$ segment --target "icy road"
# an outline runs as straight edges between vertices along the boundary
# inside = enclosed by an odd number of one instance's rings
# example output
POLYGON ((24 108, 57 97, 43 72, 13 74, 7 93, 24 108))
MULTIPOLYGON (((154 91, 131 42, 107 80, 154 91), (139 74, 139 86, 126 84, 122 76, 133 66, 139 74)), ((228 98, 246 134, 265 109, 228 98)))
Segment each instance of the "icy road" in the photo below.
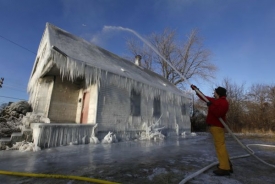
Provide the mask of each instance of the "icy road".
MULTIPOLYGON (((97 144, 75 145, 46 149, 36 152, 21 152, 17 150, 0 151, 0 170, 20 172, 67 175, 80 176, 121 183, 138 184, 154 183, 161 184, 176 184, 191 174, 216 161, 216 158, 211 136, 207 133, 202 133, 195 136, 190 135, 183 137, 169 137, 162 141, 131 141, 108 144, 97 144)), ((210 169, 191 180, 186 183, 199 184, 205 183, 218 184, 250 184, 275 183, 275 169, 271 167, 267 166, 250 156, 251 157, 240 158, 232 160, 234 173, 229 176, 223 177, 214 176, 212 172, 215 168, 210 169)), ((24 177, 0 175, 0 183, 25 184, 39 183, 40 184, 83 184, 88 182, 66 179, 24 177)), ((254 143, 275 145, 275 137, 269 136, 251 136, 237 135, 245 145, 254 143)), ((266 147, 252 147, 257 156, 270 163, 275 165, 275 149, 266 147)), ((229 134, 226 139, 230 157, 247 154, 242 147, 241 148, 229 134)))

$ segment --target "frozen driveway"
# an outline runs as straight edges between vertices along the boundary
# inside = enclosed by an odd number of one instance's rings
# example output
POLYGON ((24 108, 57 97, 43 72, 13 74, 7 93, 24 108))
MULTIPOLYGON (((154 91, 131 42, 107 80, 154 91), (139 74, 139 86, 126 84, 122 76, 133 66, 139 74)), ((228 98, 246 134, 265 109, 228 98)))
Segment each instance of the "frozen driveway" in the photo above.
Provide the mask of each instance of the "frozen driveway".
MULTIPOLYGON (((206 133, 195 136, 179 137, 170 137, 163 141, 131 141, 108 144, 99 144, 77 145, 46 149, 38 152, 0 151, 1 164, 0 165, 0 170, 21 172, 51 174, 70 175, 87 177, 122 183, 160 183, 178 183, 185 177, 216 161, 215 153, 211 138, 209 134, 206 133)), ((227 183, 231 184, 246 183, 275 183, 275 169, 264 165, 252 157, 247 157, 238 159, 232 160, 234 172, 231 176, 223 177, 214 176, 212 173, 213 168, 194 178, 187 183, 227 183)), ((0 175, 0 183, 8 183, 29 184, 33 183, 56 184, 66 183, 70 184, 77 183, 88 183, 88 182, 64 179, 44 178, 18 177, 14 176, 0 175)), ((275 149, 266 147, 253 147, 258 156, 271 164, 275 164, 274 157, 275 149)), ((261 144, 275 144, 274 137, 253 137, 239 136, 242 142, 246 144, 256 143, 261 144)), ((230 136, 227 136, 227 145, 230 156, 235 156, 247 154, 230 136)))

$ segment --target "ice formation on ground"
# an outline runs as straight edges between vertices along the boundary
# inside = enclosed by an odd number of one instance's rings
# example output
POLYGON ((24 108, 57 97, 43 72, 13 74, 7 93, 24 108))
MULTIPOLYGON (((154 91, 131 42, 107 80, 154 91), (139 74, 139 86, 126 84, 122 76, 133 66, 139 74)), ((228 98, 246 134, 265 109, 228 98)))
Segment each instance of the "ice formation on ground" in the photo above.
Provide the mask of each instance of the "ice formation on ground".
POLYGON ((161 118, 161 115, 160 118, 154 123, 153 123, 149 126, 148 127, 148 123, 144 122, 143 127, 144 129, 145 127, 145 132, 142 132, 141 135, 140 140, 152 140, 150 139, 159 140, 163 140, 165 137, 161 132, 160 130, 164 129, 166 127, 157 127, 159 126, 159 122, 161 118))
POLYGON ((161 174, 165 174, 169 172, 164 168, 160 168, 156 167, 158 168, 153 169, 153 173, 150 175, 148 177, 149 180, 153 180, 154 177, 161 174))
POLYGON ((2 118, 6 120, 12 120, 16 119, 16 120, 20 121, 25 114, 26 116, 26 113, 31 111, 31 107, 30 104, 26 101, 18 101, 20 102, 16 102, 7 104, 2 104, 0 108, 0 118, 2 118))
POLYGON ((50 119, 46 117, 45 118, 43 114, 38 114, 31 112, 26 113, 26 116, 23 117, 22 122, 24 126, 25 124, 25 127, 29 128, 31 123, 50 123, 50 119))
POLYGON ((196 136, 197 134, 193 132, 189 133, 185 132, 182 132, 181 135, 182 136, 184 137, 188 135, 192 136, 196 136))
POLYGON ((104 138, 102 141, 102 143, 106 144, 107 143, 111 143, 118 142, 116 136, 116 135, 109 131, 109 132, 104 138))
POLYGON ((20 132, 20 131, 22 124, 20 121, 15 120, 1 121, 0 119, 0 138, 3 137, 9 137, 12 133, 19 132, 20 132))
POLYGON ((90 139, 90 143, 92 143, 96 144, 100 143, 100 142, 96 136, 95 135, 95 128, 96 128, 98 124, 95 124, 95 125, 92 130, 92 133, 90 139))
POLYGON ((22 152, 29 151, 38 151, 39 149, 40 148, 36 148, 34 143, 30 142, 23 141, 21 142, 16 142, 16 144, 14 144, 10 149, 7 145, 6 150, 18 150, 22 152))
MULTIPOLYGON (((32 138, 33 136, 33 142, 21 141, 23 142, 17 142, 10 148, 7 147, 6 150, 32 151, 38 151, 42 149, 38 146, 39 137, 41 137, 42 132, 46 133, 45 132, 44 128, 48 127, 39 127, 40 123, 44 124, 45 123, 49 125, 50 121, 50 119, 44 117, 43 115, 39 114, 31 113, 27 113, 22 119, 22 121, 24 128, 32 128, 33 131, 32 138), (32 123, 32 127, 31 126, 32 123)), ((152 122, 144 122, 143 127, 144 132, 143 132, 138 136, 140 136, 139 140, 162 140, 166 137, 160 131, 166 127, 160 127, 160 122, 161 116, 156 122, 150 121, 152 122)), ((95 132, 95 127, 96 129, 98 124, 95 124, 90 130, 85 128, 85 131, 79 131, 83 133, 81 140, 72 141, 68 144, 71 145, 77 145, 81 142, 83 144, 89 144, 87 143, 95 144, 99 144, 100 142, 98 138, 96 137, 95 132), (92 131, 90 135, 87 131, 92 131)), ((109 144, 113 143, 118 142, 116 135, 112 132, 109 131, 107 135, 105 136, 101 142, 103 144, 109 144)), ((56 139, 52 138, 51 140, 53 141, 56 139)), ((53 129, 49 129, 50 132, 53 129)), ((63 129, 65 128, 67 127, 63 127, 63 129)))
POLYGON ((3 137, 10 137, 12 133, 20 132, 21 126, 22 126, 22 122, 21 121, 24 115, 26 115, 27 112, 31 111, 31 108, 27 101, 20 101, 18 102, 17 102, 6 104, 2 104, 0 107, 0 138, 3 137))
MULTIPOLYGON (((17 130, 16 132, 20 132, 20 128, 22 131, 23 127, 29 129, 30 129, 31 122, 32 123, 50 123, 50 119, 45 117, 41 114, 36 114, 32 112, 27 112, 26 115, 21 118, 16 120, 12 120, 13 122, 9 121, 6 123, 1 123, 2 126, 6 124, 10 126, 8 128, 12 130, 9 130, 15 132, 15 129, 17 130)), ((33 131, 33 142, 29 142, 25 141, 25 140, 21 142, 17 142, 11 147, 6 146, 6 150, 10 150, 29 151, 37 151, 41 150, 41 148, 37 146, 36 147, 39 134, 39 131, 33 131)), ((22 107, 22 103, 25 107, 26 105, 26 104, 22 102, 18 103, 14 103, 14 105, 9 105, 11 106, 10 109, 16 109, 20 108, 23 109, 22 107)), ((3 127, 1 126, 1 130, 3 127)))

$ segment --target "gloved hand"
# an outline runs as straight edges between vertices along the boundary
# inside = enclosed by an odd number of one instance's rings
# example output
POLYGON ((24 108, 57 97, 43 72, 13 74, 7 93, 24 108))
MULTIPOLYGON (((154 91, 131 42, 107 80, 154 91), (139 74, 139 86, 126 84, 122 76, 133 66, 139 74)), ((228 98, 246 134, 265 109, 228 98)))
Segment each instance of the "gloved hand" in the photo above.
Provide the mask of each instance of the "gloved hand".
POLYGON ((208 107, 209 106, 212 104, 212 103, 210 101, 206 103, 208 107))
POLYGON ((199 88, 198 88, 194 85, 192 84, 191 86, 192 90, 198 89, 199 90, 199 88))

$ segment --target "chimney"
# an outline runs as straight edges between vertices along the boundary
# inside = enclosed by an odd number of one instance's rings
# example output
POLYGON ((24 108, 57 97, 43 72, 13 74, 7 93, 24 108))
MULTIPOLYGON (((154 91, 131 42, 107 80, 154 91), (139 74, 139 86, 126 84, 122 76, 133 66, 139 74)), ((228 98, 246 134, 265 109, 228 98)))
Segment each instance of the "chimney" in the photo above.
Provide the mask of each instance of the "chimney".
POLYGON ((135 58, 135 65, 140 66, 141 66, 141 58, 143 58, 139 55, 136 55, 135 58))

